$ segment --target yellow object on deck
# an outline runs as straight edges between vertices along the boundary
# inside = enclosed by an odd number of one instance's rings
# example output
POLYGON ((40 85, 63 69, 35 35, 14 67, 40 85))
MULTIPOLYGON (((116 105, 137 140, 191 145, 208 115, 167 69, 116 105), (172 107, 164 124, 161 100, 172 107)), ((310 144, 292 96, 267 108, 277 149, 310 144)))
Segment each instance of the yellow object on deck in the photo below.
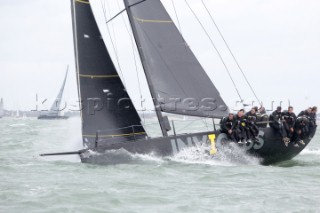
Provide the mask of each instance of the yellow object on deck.
POLYGON ((216 154, 217 151, 215 141, 216 135, 214 134, 210 134, 212 135, 208 135, 209 141, 210 139, 211 145, 210 154, 212 155, 216 154))

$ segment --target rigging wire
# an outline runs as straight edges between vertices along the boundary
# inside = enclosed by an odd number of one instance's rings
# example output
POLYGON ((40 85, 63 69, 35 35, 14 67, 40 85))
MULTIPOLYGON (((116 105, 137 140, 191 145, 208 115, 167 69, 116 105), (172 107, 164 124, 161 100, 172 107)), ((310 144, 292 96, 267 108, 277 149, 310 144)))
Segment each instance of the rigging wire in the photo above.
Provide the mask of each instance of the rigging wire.
POLYGON ((207 119, 205 118, 201 118, 197 119, 194 119, 192 120, 182 127, 176 130, 176 132, 181 132, 181 131, 186 129, 192 125, 193 124, 199 121, 203 122, 203 120, 207 119))
POLYGON ((182 30, 178 16, 175 5, 174 0, 171 0, 175 14, 177 21, 179 30, 182 35, 182 30))
MULTIPOLYGON (((123 83, 126 88, 126 86, 125 79, 123 74, 122 71, 119 60, 118 54, 114 43, 112 38, 108 24, 106 24, 107 29, 110 40, 112 44, 113 49, 115 53, 116 60, 117 62, 118 68, 122 76, 123 83)), ((100 0, 103 11, 104 17, 106 22, 107 18, 106 13, 106 9, 105 0, 103 4, 103 0, 100 0)))
MULTIPOLYGON (((115 48, 116 52, 118 48, 117 47, 117 42, 116 38, 115 31, 114 23, 112 21, 111 26, 113 35, 115 46, 115 48)), ((110 17, 111 17, 110 4, 109 6, 108 0, 105 0, 106 3, 107 1, 106 5, 107 3, 108 12, 110 17)))
POLYGON ((230 47, 224 37, 218 26, 215 21, 212 14, 209 10, 207 6, 204 2, 204 0, 201 0, 202 3, 207 12, 210 17, 210 18, 217 30, 224 42, 227 48, 234 60, 237 66, 238 67, 251 90, 258 102, 258 103, 262 104, 261 103, 254 90, 247 78, 243 70, 238 62, 238 61, 232 51, 230 47))
MULTIPOLYGON (((133 40, 132 36, 133 36, 127 25, 127 24, 122 14, 121 13, 121 17, 127 32, 130 38, 132 50, 133 58, 134 58, 135 68, 138 84, 139 93, 140 97, 140 102, 142 114, 143 119, 143 123, 145 123, 146 118, 145 117, 145 113, 143 109, 143 101, 142 103, 143 98, 141 86, 139 73, 138 70, 137 60, 135 52, 135 46, 136 46, 133 40)), ((120 10, 119 0, 115 1, 117 2, 118 9, 120 10)))
POLYGON ((235 83, 227 66, 225 62, 222 57, 222 56, 214 43, 209 34, 200 20, 191 7, 187 1, 188 0, 185 0, 185 2, 188 7, 194 16, 209 39, 211 43, 211 44, 217 53, 227 72, 230 78, 237 93, 241 101, 243 100, 235 83))

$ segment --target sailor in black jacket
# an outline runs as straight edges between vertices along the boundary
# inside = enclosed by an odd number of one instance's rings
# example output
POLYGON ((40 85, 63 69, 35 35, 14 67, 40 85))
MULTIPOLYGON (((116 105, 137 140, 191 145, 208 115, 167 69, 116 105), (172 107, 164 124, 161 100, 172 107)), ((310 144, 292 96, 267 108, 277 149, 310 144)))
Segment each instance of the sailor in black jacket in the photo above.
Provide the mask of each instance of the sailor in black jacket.
POLYGON ((290 140, 287 136, 283 126, 282 114, 281 110, 282 110, 281 106, 278 106, 276 110, 269 116, 269 121, 270 127, 274 129, 275 131, 279 133, 285 145, 288 146, 288 144, 290 141, 290 140))
POLYGON ((236 124, 236 119, 234 117, 233 113, 229 113, 228 117, 224 117, 221 121, 221 132, 227 134, 229 140, 232 141, 236 141, 236 130, 235 132, 236 124))
POLYGON ((257 119, 256 110, 255 108, 252 108, 250 111, 245 114, 245 118, 248 130, 250 140, 251 139, 256 140, 259 132, 258 128, 256 124, 257 119))
POLYGON ((304 141, 302 140, 305 139, 307 136, 308 138, 308 132, 307 128, 309 124, 309 119, 305 116, 301 116, 296 119, 296 120, 294 128, 294 147, 299 147, 299 142, 301 145, 305 145, 304 141))
POLYGON ((315 134, 317 126, 316 122, 317 118, 317 107, 315 106, 313 107, 312 108, 310 115, 309 130, 309 139, 313 138, 315 134))
POLYGON ((307 109, 302 111, 298 114, 298 118, 299 117, 303 116, 310 117, 312 110, 312 108, 310 107, 307 109))
POLYGON ((244 110, 242 109, 238 111, 236 117, 235 115, 236 125, 235 127, 236 131, 236 138, 239 143, 241 142, 241 143, 245 144, 247 139, 249 139, 248 134, 247 128, 246 125, 246 121, 244 115, 244 110))
MULTIPOLYGON (((302 117, 306 117, 308 120, 309 122, 311 118, 312 108, 310 107, 307 109, 302 111, 298 114, 297 118, 302 117)), ((309 137, 309 125, 307 125, 303 128, 306 136, 307 134, 309 137)), ((310 127, 312 128, 311 125, 310 127)))
POLYGON ((288 139, 289 137, 292 142, 294 131, 294 127, 296 119, 296 116, 294 112, 293 113, 293 108, 294 107, 290 106, 288 107, 288 111, 283 112, 282 115, 283 122, 284 128, 286 132, 288 139))

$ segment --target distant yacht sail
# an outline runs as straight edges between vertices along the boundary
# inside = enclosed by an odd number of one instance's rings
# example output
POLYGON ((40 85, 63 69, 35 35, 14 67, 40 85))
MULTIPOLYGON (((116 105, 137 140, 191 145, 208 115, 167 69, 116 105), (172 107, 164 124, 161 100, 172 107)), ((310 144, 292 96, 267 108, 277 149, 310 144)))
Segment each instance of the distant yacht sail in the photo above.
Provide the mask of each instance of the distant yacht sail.
POLYGON ((1 99, 0 106, 0 117, 1 119, 4 115, 3 101, 2 97, 1 99))
POLYGON ((37 118, 40 119, 67 119, 68 117, 69 116, 64 116, 60 115, 60 111, 61 111, 60 107, 64 90, 67 77, 68 73, 68 69, 69 67, 68 65, 64 80, 62 84, 61 88, 58 94, 49 111, 44 114, 41 115, 37 118))

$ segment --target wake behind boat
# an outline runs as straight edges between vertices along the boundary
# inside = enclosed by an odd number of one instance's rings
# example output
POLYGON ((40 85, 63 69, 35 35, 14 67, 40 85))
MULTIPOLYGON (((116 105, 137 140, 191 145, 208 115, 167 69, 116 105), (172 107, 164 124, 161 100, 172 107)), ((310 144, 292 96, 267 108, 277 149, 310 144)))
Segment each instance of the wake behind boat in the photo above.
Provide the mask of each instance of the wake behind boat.
MULTIPOLYGON (((54 154, 79 154, 83 163, 108 164, 113 160, 108 157, 108 151, 124 149, 132 153, 146 154, 151 153, 161 156, 171 156, 188 147, 197 146, 208 146, 207 152, 214 156, 228 136, 221 132, 218 125, 214 125, 213 130, 193 133, 176 134, 174 123, 170 123, 169 118, 164 113, 207 118, 220 119, 228 115, 229 111, 224 101, 182 36, 162 4, 160 0, 124 0, 125 7, 139 53, 154 105, 157 117, 162 133, 162 137, 153 137, 147 134, 138 114, 121 80, 105 45, 96 22, 91 7, 89 0, 72 0, 72 14, 74 38, 76 67, 78 78, 78 88, 81 101, 82 117, 82 134, 84 149, 75 152, 59 153, 54 154), (172 129, 173 135, 167 134, 172 129)), ((257 140, 245 144, 240 146, 249 154, 261 158, 262 164, 269 164, 291 159, 301 152, 309 143, 311 139, 305 139, 305 146, 293 147, 292 143, 287 146, 283 143, 282 138, 272 128, 264 127, 259 129, 257 140)))

